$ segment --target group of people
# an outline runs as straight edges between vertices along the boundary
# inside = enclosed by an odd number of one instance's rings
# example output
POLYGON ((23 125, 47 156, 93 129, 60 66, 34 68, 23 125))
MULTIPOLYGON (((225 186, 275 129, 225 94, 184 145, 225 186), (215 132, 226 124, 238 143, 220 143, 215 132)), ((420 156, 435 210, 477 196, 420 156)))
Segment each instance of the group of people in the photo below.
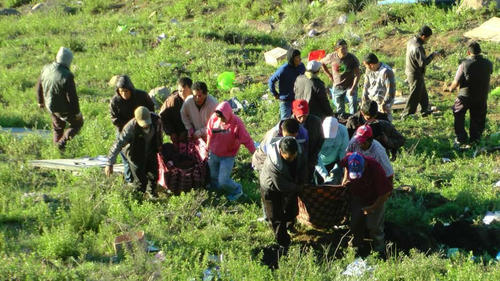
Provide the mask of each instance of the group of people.
MULTIPOLYGON (((227 101, 220 102, 210 94, 204 82, 194 82, 186 76, 177 80, 177 89, 157 109, 148 93, 135 88, 128 75, 119 76, 115 85, 115 92, 110 104, 110 118, 116 129, 116 139, 109 151, 105 172, 109 177, 119 154, 124 165, 124 177, 127 182, 137 185, 140 192, 157 196, 158 165, 157 154, 163 150, 163 134, 168 135, 174 146, 193 141, 206 143, 211 189, 225 194, 231 202, 243 196, 242 186, 230 177, 240 145, 245 146, 252 155, 252 165, 259 174, 261 196, 266 216, 272 227, 277 242, 285 253, 290 245, 290 234, 298 212, 297 195, 305 188, 320 184, 342 185, 349 191, 351 226, 355 247, 365 247, 365 238, 370 238, 372 249, 382 252, 385 248, 383 227, 385 203, 392 191, 394 172, 389 157, 393 160, 405 140, 392 123, 393 118, 391 108, 394 101, 396 83, 392 69, 371 53, 364 57, 363 64, 366 69, 360 107, 358 112, 358 86, 361 74, 360 65, 356 56, 349 52, 346 40, 338 40, 334 46, 334 51, 319 61, 309 61, 306 66, 301 61, 300 50, 289 49, 287 60, 269 79, 269 90, 280 103, 280 121, 267 132, 257 148, 241 119, 235 114, 227 101), (318 75, 322 69, 331 80, 328 88, 318 75), (349 105, 349 116, 345 111, 346 101, 349 105), (330 104, 330 98, 336 109, 335 113, 330 104)), ((38 105, 51 113, 55 142, 62 151, 66 143, 77 134, 83 125, 74 79, 70 66, 73 56, 69 49, 61 47, 54 62, 44 67, 37 85, 38 105)), ((470 141, 478 141, 484 128, 489 80, 492 70, 492 62, 482 57, 479 43, 473 42, 468 47, 470 57, 461 63, 454 80, 448 91, 460 87, 460 93, 453 107, 457 142, 463 146, 469 140, 464 128, 464 117, 467 110, 471 111, 470 141)), ((406 59, 406 74, 410 89, 410 96, 402 116, 413 115, 420 103, 422 116, 428 115, 428 95, 425 87, 424 76, 426 67, 439 52, 426 56, 423 46, 432 35, 432 30, 425 25, 408 41, 406 59)))

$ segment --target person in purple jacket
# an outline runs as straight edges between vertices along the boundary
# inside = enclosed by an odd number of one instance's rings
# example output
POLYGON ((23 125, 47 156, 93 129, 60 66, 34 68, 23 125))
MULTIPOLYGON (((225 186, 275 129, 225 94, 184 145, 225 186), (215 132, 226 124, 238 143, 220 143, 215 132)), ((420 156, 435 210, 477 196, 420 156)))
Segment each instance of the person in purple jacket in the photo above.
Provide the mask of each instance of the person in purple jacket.
POLYGON ((269 78, 268 84, 270 91, 275 98, 280 100, 280 118, 281 120, 289 118, 292 112, 292 103, 295 98, 294 87, 295 81, 298 76, 305 73, 305 67, 301 60, 301 54, 299 50, 294 49, 290 49, 287 54, 287 62, 278 68, 278 70, 269 78), (279 91, 276 91, 275 83, 279 81, 279 91))

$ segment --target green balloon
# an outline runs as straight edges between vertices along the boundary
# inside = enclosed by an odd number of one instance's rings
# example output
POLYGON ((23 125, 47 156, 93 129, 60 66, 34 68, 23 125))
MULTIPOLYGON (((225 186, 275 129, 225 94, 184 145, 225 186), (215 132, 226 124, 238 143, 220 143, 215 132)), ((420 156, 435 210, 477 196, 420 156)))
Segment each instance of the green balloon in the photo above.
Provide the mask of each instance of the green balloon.
POLYGON ((223 90, 230 90, 232 87, 233 89, 233 85, 235 78, 235 73, 233 72, 223 72, 218 76, 217 81, 218 87, 223 90))

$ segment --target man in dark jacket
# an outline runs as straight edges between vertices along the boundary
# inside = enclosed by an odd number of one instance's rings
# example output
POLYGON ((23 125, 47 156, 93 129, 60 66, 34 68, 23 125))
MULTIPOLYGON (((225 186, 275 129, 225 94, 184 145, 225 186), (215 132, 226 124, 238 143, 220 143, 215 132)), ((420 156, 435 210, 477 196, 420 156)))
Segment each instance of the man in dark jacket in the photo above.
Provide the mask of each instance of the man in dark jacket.
POLYGON ((352 138, 358 127, 362 126, 367 122, 365 116, 370 116, 372 119, 389 121, 388 115, 385 113, 379 112, 377 103, 374 101, 364 101, 361 106, 360 111, 349 117, 346 123, 346 125, 349 134, 349 138, 352 138))
POLYGON ((306 72, 304 75, 300 75, 295 82, 294 90, 295 94, 295 99, 302 99, 307 101, 309 105, 309 112, 323 120, 327 117, 333 115, 333 111, 328 100, 327 91, 324 83, 318 76, 319 71, 322 64, 314 60, 308 63, 306 67, 306 72))
POLYGON ((324 141, 324 137, 321 119, 315 115, 309 114, 309 110, 307 101, 303 100, 295 100, 293 103, 293 117, 307 130, 308 134, 307 157, 307 181, 313 181, 313 176, 318 159, 318 156, 324 141))
POLYGON ((410 39, 407 44, 405 72, 410 89, 410 95, 407 102, 402 116, 403 118, 409 115, 415 114, 418 104, 420 104, 422 117, 430 114, 428 93, 427 92, 424 79, 424 75, 426 70, 426 66, 432 61, 439 52, 434 52, 427 57, 423 44, 427 43, 432 34, 431 28, 427 26, 423 26, 418 33, 418 34, 410 39))
POLYGON ((53 128, 54 140, 60 150, 64 150, 66 145, 67 141, 74 137, 80 130, 83 125, 83 118, 79 106, 79 101, 76 92, 76 88, 73 75, 70 70, 70 66, 73 58, 72 52, 65 47, 61 47, 58 52, 56 57, 56 61, 50 64, 45 65, 38 80, 37 87, 37 94, 38 104, 40 108, 46 108, 51 115, 53 128), (65 130, 66 124, 69 124, 69 128, 65 130))
POLYGON ((457 138, 455 144, 456 146, 461 147, 467 146, 468 137, 464 127, 466 110, 470 110, 470 121, 469 130, 471 143, 478 143, 485 127, 487 108, 487 98, 490 87, 490 77, 493 70, 492 63, 481 55, 481 50, 480 46, 476 41, 469 44, 467 53, 470 57, 461 63, 458 69, 454 80, 447 91, 453 91, 458 87, 460 88, 458 96, 453 107, 454 117, 454 127, 457 138))
POLYGON ((148 108, 141 106, 134 111, 134 118, 127 123, 111 148, 108 155, 108 164, 105 169, 106 176, 113 174, 113 166, 116 162, 117 155, 123 150, 126 157, 129 163, 132 174, 134 178, 134 182, 139 186, 139 191, 144 193, 149 189, 155 197, 156 193, 156 184, 158 177, 158 169, 157 154, 161 148, 163 136, 162 135, 161 122, 159 116, 150 112, 148 108))
MULTIPOLYGON (((126 75, 122 75, 117 78, 115 88, 115 94, 110 102, 110 111, 112 123, 116 127, 118 136, 122 132, 123 128, 134 116, 134 110, 140 106, 147 107, 150 111, 154 111, 154 103, 146 92, 135 88, 130 78, 126 75)), ((133 177, 127 159, 121 151, 120 153, 124 166, 124 177, 126 181, 130 183, 133 182, 133 177)))
POLYGON ((291 115, 292 103, 295 98, 294 85, 297 77, 305 73, 305 65, 301 62, 300 51, 295 49, 290 49, 287 54, 287 62, 278 68, 278 69, 270 78, 268 82, 269 90, 275 98, 280 100, 280 119, 282 120, 290 117, 291 115), (279 82, 279 92, 277 92, 275 86, 276 82, 279 82))
POLYGON ((160 110, 160 115, 164 132, 168 135, 174 144, 187 141, 187 131, 182 120, 180 112, 185 99, 193 94, 191 88, 193 83, 191 79, 187 77, 181 77, 177 82, 177 90, 170 96, 166 99, 162 106, 160 110))
POLYGON ((266 215, 267 218, 270 222, 277 242, 282 248, 285 254, 291 242, 290 236, 287 230, 293 223, 298 213, 297 197, 298 193, 302 190, 302 186, 305 182, 303 170, 305 164, 300 147, 294 137, 287 136, 272 144, 260 174, 260 189, 266 215))

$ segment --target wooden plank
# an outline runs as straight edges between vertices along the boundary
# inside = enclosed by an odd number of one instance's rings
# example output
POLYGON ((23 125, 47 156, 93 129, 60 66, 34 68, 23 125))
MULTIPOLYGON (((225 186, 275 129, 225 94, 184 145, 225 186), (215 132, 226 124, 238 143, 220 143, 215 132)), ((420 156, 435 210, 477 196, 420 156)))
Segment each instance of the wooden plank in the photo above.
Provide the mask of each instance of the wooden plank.
MULTIPOLYGON (((103 158, 97 157, 93 158, 85 157, 86 158, 66 159, 61 159, 39 160, 30 160, 29 164, 34 167, 43 168, 53 169, 64 170, 76 171, 88 168, 97 167, 105 168, 106 164, 103 158)), ((113 167, 114 172, 123 173, 123 164, 115 164, 113 167)))

